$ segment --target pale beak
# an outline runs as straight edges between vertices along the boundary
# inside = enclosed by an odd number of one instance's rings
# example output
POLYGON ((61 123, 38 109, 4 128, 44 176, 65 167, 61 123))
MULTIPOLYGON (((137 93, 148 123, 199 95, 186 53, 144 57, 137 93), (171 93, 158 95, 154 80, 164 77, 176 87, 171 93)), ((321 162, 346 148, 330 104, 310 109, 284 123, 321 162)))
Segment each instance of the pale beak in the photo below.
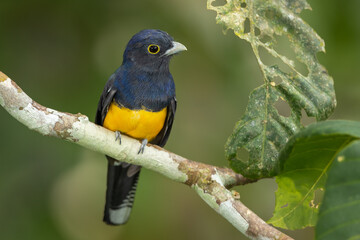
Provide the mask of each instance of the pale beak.
POLYGON ((167 50, 163 55, 164 56, 168 56, 178 53, 182 51, 186 51, 187 49, 184 45, 178 42, 173 41, 173 43, 172 41, 173 47, 167 50))

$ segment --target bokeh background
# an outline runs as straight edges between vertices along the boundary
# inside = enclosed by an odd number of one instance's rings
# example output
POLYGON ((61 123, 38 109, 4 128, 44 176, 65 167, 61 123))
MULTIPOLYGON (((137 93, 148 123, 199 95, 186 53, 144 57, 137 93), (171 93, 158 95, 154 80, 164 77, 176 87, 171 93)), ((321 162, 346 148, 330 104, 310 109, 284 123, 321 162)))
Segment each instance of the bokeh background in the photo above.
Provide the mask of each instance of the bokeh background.
MULTIPOLYGON (((178 109, 172 133, 166 148, 191 159, 220 166, 227 166, 223 146, 235 123, 244 113, 249 93, 262 82, 261 75, 249 44, 239 39, 230 31, 224 36, 222 26, 215 24, 215 13, 206 9, 206 0, 191 0, 93 1, 1 0, 0 5, 0 69, 19 84, 27 94, 43 105, 62 111, 86 114, 93 120, 98 100, 106 80, 121 63, 124 47, 132 35, 145 28, 157 28, 169 32, 175 39, 188 47, 188 51, 174 58, 171 64, 171 71, 176 81, 178 109)), ((141 175, 133 211, 129 223, 121 227, 110 227, 102 223, 102 217, 105 193, 106 160, 104 156, 54 138, 44 137, 28 129, 16 121, 4 109, 0 109, 0 239, 54 239, 58 240, 139 239, 245 239, 234 227, 211 209, 187 186, 173 182, 158 174, 144 169, 141 175)), ((331 0, 327 1, 309 1, 314 11, 304 11, 301 15, 319 34, 325 41, 327 53, 318 53, 320 61, 334 78, 338 102, 338 106, 332 118, 360 120, 360 66, 360 14, 360 1, 352 0, 343 1, 331 0)), ((244 203, 264 219, 270 219, 274 206, 274 193, 276 186, 273 180, 264 180, 255 184, 234 188, 239 192, 244 203)), ((303 230, 286 232, 297 239, 313 239, 313 228, 303 230)))

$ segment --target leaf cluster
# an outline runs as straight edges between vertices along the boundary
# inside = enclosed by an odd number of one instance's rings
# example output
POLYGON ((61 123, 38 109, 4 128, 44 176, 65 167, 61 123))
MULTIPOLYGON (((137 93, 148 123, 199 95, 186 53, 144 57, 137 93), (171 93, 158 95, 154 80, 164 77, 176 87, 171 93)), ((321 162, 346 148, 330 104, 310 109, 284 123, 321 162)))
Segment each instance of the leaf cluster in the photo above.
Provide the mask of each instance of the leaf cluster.
POLYGON ((317 34, 300 16, 303 9, 311 9, 306 0, 227 0, 224 5, 216 6, 214 0, 208 0, 208 8, 217 12, 216 20, 226 28, 234 31, 235 35, 249 43, 257 60, 263 79, 263 84, 251 92, 245 113, 237 123, 225 146, 225 153, 233 170, 247 177, 257 179, 276 176, 278 187, 274 215, 268 222, 281 228, 294 229, 317 225, 317 239, 342 239, 359 236, 360 218, 351 209, 360 210, 360 195, 357 190, 360 182, 360 152, 356 146, 360 146, 360 123, 348 121, 325 121, 332 113, 336 105, 336 101, 333 80, 326 70, 319 62, 316 56, 317 52, 325 52, 325 43, 317 34), (305 127, 301 121, 304 114, 320 122, 305 127), (284 102, 290 108, 290 112, 286 117, 277 106, 277 102, 284 102), (269 65, 265 63, 269 57, 278 64, 269 65), (320 199, 325 188, 323 205, 320 199), (287 52, 282 51, 284 45, 288 46, 287 52))
POLYGON ((217 11, 217 22, 223 24, 226 29, 232 29, 238 37, 249 42, 255 55, 263 77, 263 84, 253 91, 250 95, 249 102, 245 114, 236 125, 226 144, 226 156, 234 170, 250 178, 272 177, 279 173, 280 167, 277 160, 280 152, 290 137, 302 128, 301 120, 302 110, 310 117, 314 117, 318 120, 325 120, 333 111, 336 104, 333 82, 325 68, 317 61, 316 54, 321 51, 325 51, 324 42, 316 33, 299 15, 301 10, 310 8, 306 1, 289 1, 245 0, 241 1, 235 0, 228 0, 224 6, 213 6, 213 0, 208 0, 208 8, 217 11), (293 59, 281 53, 279 48, 283 44, 277 41, 281 35, 288 39, 289 51, 293 54, 293 59), (289 116, 282 116, 276 107, 278 101, 286 102, 291 110, 289 116), (264 63, 265 53, 274 59, 280 61, 281 65, 268 65, 264 63), (244 158, 242 153, 245 149, 250 157, 244 158), (300 70, 302 66, 306 66, 305 72, 300 70))

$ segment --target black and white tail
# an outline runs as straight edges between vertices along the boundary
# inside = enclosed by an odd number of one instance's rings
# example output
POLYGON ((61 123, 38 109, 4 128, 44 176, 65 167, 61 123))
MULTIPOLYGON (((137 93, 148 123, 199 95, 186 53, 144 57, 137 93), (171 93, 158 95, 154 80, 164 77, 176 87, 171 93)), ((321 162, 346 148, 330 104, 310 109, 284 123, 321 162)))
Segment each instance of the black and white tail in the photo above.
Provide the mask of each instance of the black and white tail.
POLYGON ((106 197, 106 201, 103 221, 111 225, 119 225, 124 224, 128 221, 134 201, 136 189, 141 167, 139 166, 117 161, 112 158, 107 156, 108 162, 107 184, 106 197))

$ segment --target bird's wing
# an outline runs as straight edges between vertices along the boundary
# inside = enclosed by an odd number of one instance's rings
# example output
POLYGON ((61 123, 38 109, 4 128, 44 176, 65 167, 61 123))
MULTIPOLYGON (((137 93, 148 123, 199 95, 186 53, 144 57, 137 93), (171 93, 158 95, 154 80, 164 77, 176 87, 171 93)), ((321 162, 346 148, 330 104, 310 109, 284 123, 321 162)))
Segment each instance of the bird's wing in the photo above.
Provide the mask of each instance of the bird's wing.
POLYGON ((151 141, 151 143, 155 144, 161 147, 163 147, 166 143, 167 141, 172 128, 172 127, 177 106, 177 104, 176 97, 173 97, 170 102, 170 103, 167 108, 167 114, 165 123, 162 129, 159 133, 154 140, 151 141))
POLYGON ((115 74, 112 74, 105 86, 99 101, 95 119, 95 123, 99 125, 103 125, 104 120, 107 113, 110 105, 113 100, 114 96, 117 91, 113 86, 115 78, 115 74))

